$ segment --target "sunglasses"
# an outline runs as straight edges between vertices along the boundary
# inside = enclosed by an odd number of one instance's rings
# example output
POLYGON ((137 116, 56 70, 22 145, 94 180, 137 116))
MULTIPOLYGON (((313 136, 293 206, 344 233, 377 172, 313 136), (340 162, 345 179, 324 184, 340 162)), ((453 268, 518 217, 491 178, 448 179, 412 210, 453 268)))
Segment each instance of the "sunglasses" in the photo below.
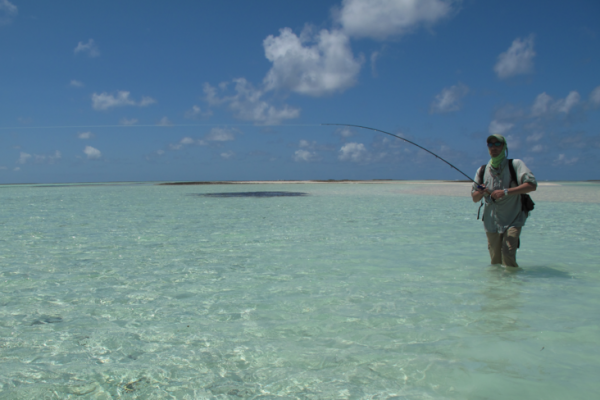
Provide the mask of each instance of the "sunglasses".
POLYGON ((500 147, 504 144, 501 142, 495 142, 493 143, 487 143, 487 146, 490 148, 495 146, 496 147, 500 147))

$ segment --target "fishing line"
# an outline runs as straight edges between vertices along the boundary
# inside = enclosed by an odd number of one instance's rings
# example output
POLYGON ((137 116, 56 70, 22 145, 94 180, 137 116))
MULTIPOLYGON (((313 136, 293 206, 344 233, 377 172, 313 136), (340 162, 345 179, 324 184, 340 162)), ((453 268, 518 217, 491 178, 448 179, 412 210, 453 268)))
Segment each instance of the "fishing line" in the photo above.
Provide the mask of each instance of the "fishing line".
POLYGON ((342 126, 355 127, 375 131, 379 132, 395 137, 413 145, 431 154, 447 164, 469 179, 471 181, 476 184, 479 189, 484 188, 476 182, 470 177, 463 172, 455 166, 450 163, 446 160, 436 154, 425 148, 416 143, 397 135, 381 130, 364 126, 349 124, 328 123, 324 123, 321 125, 338 126, 342 126))
MULTIPOLYGON (((147 124, 121 125, 75 125, 53 126, 28 126, 0 127, 0 130, 18 130, 51 129, 60 129, 75 128, 79 129, 104 128, 161 128, 163 129, 168 128, 191 127, 227 127, 231 126, 235 127, 239 126, 262 127, 269 127, 273 125, 240 124, 235 124, 227 123, 223 124, 213 123, 206 123, 202 124, 171 124, 167 125, 147 124)), ((324 125, 322 124, 285 124, 276 126, 281 127, 300 127, 307 126, 314 127, 324 125)))

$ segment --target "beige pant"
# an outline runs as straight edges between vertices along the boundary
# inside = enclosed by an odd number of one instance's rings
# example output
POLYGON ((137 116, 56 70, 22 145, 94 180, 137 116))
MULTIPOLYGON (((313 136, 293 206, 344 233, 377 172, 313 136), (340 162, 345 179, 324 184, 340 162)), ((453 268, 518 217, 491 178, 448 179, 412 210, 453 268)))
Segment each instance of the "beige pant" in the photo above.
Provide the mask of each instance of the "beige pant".
POLYGON ((519 238, 522 227, 511 227, 503 233, 486 233, 488 241, 488 248, 491 259, 491 264, 502 264, 506 266, 518 268, 518 265, 516 261, 516 254, 519 242, 519 238))

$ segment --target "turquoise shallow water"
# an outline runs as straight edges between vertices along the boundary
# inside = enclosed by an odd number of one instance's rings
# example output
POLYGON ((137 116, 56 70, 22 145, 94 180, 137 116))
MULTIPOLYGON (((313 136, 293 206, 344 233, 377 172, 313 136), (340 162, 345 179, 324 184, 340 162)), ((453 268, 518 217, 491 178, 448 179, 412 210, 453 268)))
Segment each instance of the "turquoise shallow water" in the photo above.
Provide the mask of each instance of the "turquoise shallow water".
POLYGON ((574 184, 553 188, 563 201, 536 200, 536 208, 523 232, 518 258, 522 269, 514 274, 490 265, 483 230, 471 198, 446 196, 436 185, 398 184, 311 184, 175 186, 139 185, 43 186, 0 186, 0 398, 5 399, 153 399, 279 399, 504 399, 508 398, 587 399, 600 395, 600 271, 600 203, 563 200, 575 191, 585 198, 598 197, 598 184, 574 184), (239 198, 209 198, 198 194, 233 191, 287 191, 308 193, 305 197, 239 198))

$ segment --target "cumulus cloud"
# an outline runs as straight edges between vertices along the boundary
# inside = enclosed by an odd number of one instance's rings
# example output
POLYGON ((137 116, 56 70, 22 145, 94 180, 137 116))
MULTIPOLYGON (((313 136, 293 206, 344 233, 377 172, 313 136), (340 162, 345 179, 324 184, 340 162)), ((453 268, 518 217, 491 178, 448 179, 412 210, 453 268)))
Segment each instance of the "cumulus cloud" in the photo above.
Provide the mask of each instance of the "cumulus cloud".
POLYGON ((77 80, 71 80, 70 82, 70 86, 77 87, 83 87, 84 85, 83 83, 77 80))
POLYGON ((578 157, 568 158, 563 154, 559 154, 557 158, 557 159, 554 160, 554 164, 557 165, 571 165, 576 163, 579 159, 578 157))
POLYGON ((333 133, 336 135, 338 135, 342 137, 343 138, 347 138, 351 137, 356 136, 356 132, 348 127, 341 127, 343 128, 339 128, 333 133))
POLYGON ((211 144, 211 142, 222 142, 231 141, 235 140, 235 134, 240 132, 235 129, 216 128, 212 128, 210 132, 201 139, 194 139, 190 137, 185 137, 181 139, 178 143, 169 145, 169 150, 180 150, 186 146, 193 145, 202 146, 206 146, 211 144))
POLYGON ((0 26, 9 24, 18 14, 18 8, 8 0, 0 0, 0 26))
POLYGON ((200 107, 196 105, 192 105, 192 109, 186 111, 184 115, 185 118, 191 119, 195 119, 199 117, 207 117, 213 115, 212 111, 208 110, 209 111, 202 111, 200 107))
POLYGON ((130 105, 136 105, 135 101, 129 98, 130 92, 124 91, 119 91, 116 96, 104 92, 100 94, 92 93, 92 107, 96 110, 105 110, 110 108, 115 107, 130 105))
POLYGON ((537 145, 536 145, 530 150, 533 152, 538 152, 536 153, 542 152, 546 150, 546 146, 539 144, 537 145))
POLYGON ((93 39, 89 39, 87 43, 84 44, 84 43, 80 41, 74 50, 75 55, 76 54, 82 52, 84 52, 88 54, 88 56, 94 58, 94 57, 98 57, 100 54, 99 50, 93 39))
POLYGON ((190 137, 184 137, 181 141, 180 143, 183 144, 192 144, 196 141, 190 137))
POLYGON ((536 132, 530 135, 526 138, 527 142, 536 142, 540 140, 544 135, 545 134, 538 132, 536 132))
POLYGON ((166 117, 162 117, 157 123, 158 126, 172 126, 173 124, 168 118, 168 117, 164 116, 166 117))
POLYGON ((101 152, 97 149, 91 146, 86 146, 84 150, 83 151, 86 155, 88 159, 98 159, 102 157, 101 152))
POLYGON ((232 130, 228 130, 223 128, 213 128, 209 134, 205 137, 205 140, 212 141, 230 141, 234 140, 234 136, 232 130))
POLYGON ((505 122, 500 122, 496 120, 493 120, 490 124, 488 130, 490 134, 502 134, 506 132, 511 129, 514 125, 513 123, 505 122))
POLYGON ((118 91, 115 95, 104 92, 100 94, 94 93, 92 95, 92 108, 96 110, 106 110, 113 107, 130 106, 138 106, 143 107, 154 103, 157 101, 145 95, 139 103, 130 98, 130 91, 118 91))
POLYGON ((514 40, 511 46, 506 52, 502 53, 498 56, 498 60, 494 68, 499 78, 505 79, 516 75, 529 73, 533 72, 533 60, 536 54, 533 49, 534 45, 534 38, 532 34, 529 37, 522 40, 518 38, 514 40))
POLYGON ((308 162, 315 161, 318 157, 316 152, 312 152, 308 150, 303 149, 299 149, 294 153, 294 157, 293 157, 296 162, 308 162))
POLYGON ((225 159, 229 159, 233 157, 234 155, 235 154, 231 151, 227 151, 229 152, 224 152, 220 154, 221 157, 225 159))
POLYGON ((436 95, 434 100, 431 105, 430 112, 433 113, 445 113, 457 111, 462 107, 461 99, 467 95, 469 91, 468 87, 461 83, 448 88, 444 88, 440 94, 436 95))
POLYGON ((563 99, 554 100, 551 96, 544 92, 537 96, 531 108, 531 115, 535 117, 544 116, 542 115, 561 113, 568 114, 571 110, 574 107, 580 102, 581 98, 578 92, 572 91, 563 99))
POLYGON ((600 106, 600 86, 598 86, 592 91, 589 97, 589 101, 592 106, 596 107, 600 106))
POLYGON ((96 136, 91 132, 87 131, 89 132, 86 132, 78 133, 78 138, 81 139, 90 139, 96 136))
POLYGON ((142 96, 142 98, 138 105, 141 107, 143 107, 156 103, 156 100, 148 96, 142 96))
MULTIPOLYGON (((251 121, 257 124, 272 125, 277 124, 287 119, 297 118, 300 114, 300 110, 286 105, 282 107, 278 108, 270 104, 263 99, 265 92, 256 88, 244 78, 233 79, 235 95, 219 97, 218 93, 218 89, 206 83, 204 87, 207 102, 212 105, 227 104, 238 119, 251 121)), ((227 84, 221 84, 219 89, 223 91, 227 89, 227 84)))
POLYGON ((275 90, 284 89, 311 96, 321 96, 344 90, 354 85, 362 64, 363 59, 355 59, 349 45, 349 38, 342 32, 338 30, 329 31, 325 29, 313 36, 309 28, 305 29, 299 37, 289 28, 280 29, 280 36, 269 35, 263 42, 266 58, 274 64, 264 79, 265 90, 275 90))
POLYGON ((61 159, 62 155, 60 151, 56 151, 52 154, 48 155, 40 155, 36 154, 32 155, 24 152, 20 152, 20 156, 17 162, 19 164, 24 164, 31 160, 32 160, 36 163, 41 164, 54 164, 57 160, 61 159))
POLYGON ((423 25, 430 26, 452 13, 452 1, 448 0, 343 0, 341 9, 334 18, 342 25, 344 33, 354 37, 365 37, 382 40, 392 36, 400 36, 410 32, 416 28, 423 25))
POLYGON ((26 153, 24 152, 20 152, 20 156, 17 162, 17 163, 21 164, 25 164, 28 160, 32 158, 31 154, 26 153))
POLYGON ((53 164, 58 160, 62 158, 62 153, 61 155, 60 151, 55 151, 55 153, 51 155, 34 155, 35 161, 37 163, 44 163, 53 164))
POLYGON ((352 142, 346 144, 340 148, 338 158, 343 161, 361 162, 366 160, 368 156, 368 152, 364 145, 365 144, 352 142))

